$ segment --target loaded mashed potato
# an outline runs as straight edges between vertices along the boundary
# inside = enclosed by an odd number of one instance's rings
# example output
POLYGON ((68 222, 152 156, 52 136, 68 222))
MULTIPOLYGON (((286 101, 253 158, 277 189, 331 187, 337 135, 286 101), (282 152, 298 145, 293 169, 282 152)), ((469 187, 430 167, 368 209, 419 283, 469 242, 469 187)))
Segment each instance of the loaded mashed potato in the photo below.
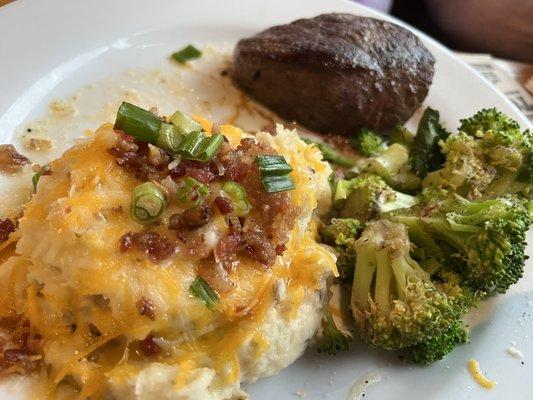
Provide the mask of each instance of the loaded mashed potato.
POLYGON ((37 398, 146 399, 234 399, 246 397, 239 384, 275 374, 299 357, 320 325, 327 289, 326 280, 335 270, 335 256, 323 245, 316 243, 316 215, 327 210, 330 194, 328 180, 331 170, 317 148, 301 141, 296 133, 278 125, 276 134, 260 133, 250 136, 234 126, 214 124, 179 112, 169 119, 124 103, 114 125, 104 125, 34 176, 36 192, 17 221, 10 221, 9 231, 0 236, 1 341, 0 369, 2 373, 35 372, 37 398))

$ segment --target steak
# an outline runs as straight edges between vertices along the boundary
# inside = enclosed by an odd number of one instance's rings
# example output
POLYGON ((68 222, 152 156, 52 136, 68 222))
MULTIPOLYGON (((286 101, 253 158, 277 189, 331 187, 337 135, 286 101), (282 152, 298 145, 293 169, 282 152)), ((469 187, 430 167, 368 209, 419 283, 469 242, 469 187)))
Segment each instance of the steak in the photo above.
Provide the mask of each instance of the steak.
POLYGON ((326 133, 353 135, 362 127, 374 129, 380 132, 386 132, 403 123, 415 112, 426 96, 433 77, 435 59, 415 35, 408 30, 394 24, 380 20, 346 14, 333 13, 320 15, 314 18, 297 20, 289 24, 272 27, 251 37, 240 40, 235 48, 232 75, 234 82, 251 96, 288 120, 294 120, 313 130, 326 133))

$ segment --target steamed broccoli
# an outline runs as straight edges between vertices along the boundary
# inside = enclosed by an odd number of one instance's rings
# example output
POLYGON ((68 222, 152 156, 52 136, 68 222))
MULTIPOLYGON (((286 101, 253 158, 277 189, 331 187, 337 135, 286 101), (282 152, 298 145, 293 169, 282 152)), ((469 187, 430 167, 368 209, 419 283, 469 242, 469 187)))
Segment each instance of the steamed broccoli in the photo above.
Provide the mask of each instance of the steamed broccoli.
POLYGON ((518 123, 494 109, 485 109, 480 111, 472 117, 461 121, 461 125, 457 134, 449 136, 446 140, 441 142, 442 151, 445 155, 445 161, 442 168, 428 174, 422 183, 423 187, 439 188, 449 190, 469 199, 480 199, 495 198, 515 193, 528 197, 533 183, 533 168, 531 164, 533 148, 533 134, 528 130, 521 132, 518 123))
POLYGON ((352 143, 355 148, 363 155, 369 157, 378 155, 384 152, 386 147, 385 148, 384 140, 376 133, 368 129, 363 128, 358 132, 357 136, 352 139, 352 143))
POLYGON ((446 260, 446 265, 462 277, 464 283, 474 291, 482 291, 488 294, 503 293, 521 278, 526 258, 525 251, 525 236, 531 222, 531 218, 528 211, 526 201, 518 198, 504 198, 474 202, 456 196, 436 203, 423 205, 414 208, 393 211, 382 217, 407 225, 412 242, 425 249, 434 260, 446 260))
POLYGON ((380 176, 368 174, 362 175, 349 181, 349 185, 341 181, 336 184, 340 191, 335 193, 335 199, 338 205, 344 196, 346 200, 343 203, 339 213, 341 217, 350 217, 355 218, 362 222, 375 218, 381 214, 395 209, 413 206, 419 202, 418 198, 393 190, 380 176))
POLYGON ((356 219, 352 218, 334 218, 321 228, 320 232, 323 242, 334 247, 338 254, 337 267, 341 279, 352 279, 355 263, 355 252, 353 247, 359 235, 363 228, 362 224, 356 219))
POLYGON ((318 343, 317 349, 319 353, 324 352, 328 354, 333 355, 339 352, 348 350, 351 337, 343 333, 336 325, 330 310, 328 308, 324 313, 323 327, 322 336, 318 343))
POLYGON ((360 160, 357 166, 360 171, 363 172, 377 175, 381 177, 391 186, 395 189, 405 191, 411 191, 419 188, 421 182, 419 177, 412 172, 408 163, 409 155, 407 147, 397 143, 393 143, 380 155, 360 160))
POLYGON ((380 220, 369 223, 355 244, 356 260, 355 272, 352 290, 352 307, 359 332, 363 340, 376 348, 391 350, 405 350, 413 361, 428 363, 439 359, 452 350, 456 344, 464 342, 468 339, 468 333, 462 320, 470 305, 470 296, 464 296, 462 289, 452 282, 444 284, 432 281, 430 277, 410 255, 411 245, 404 225, 386 220, 380 220))

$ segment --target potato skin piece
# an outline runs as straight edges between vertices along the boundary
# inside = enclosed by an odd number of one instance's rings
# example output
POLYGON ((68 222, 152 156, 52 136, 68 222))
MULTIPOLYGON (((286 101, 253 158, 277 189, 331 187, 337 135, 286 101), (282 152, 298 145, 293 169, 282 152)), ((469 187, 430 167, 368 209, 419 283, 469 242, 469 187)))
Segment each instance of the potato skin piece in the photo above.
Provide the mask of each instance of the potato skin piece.
POLYGON ((232 75, 234 82, 251 96, 288 120, 294 120, 309 128, 320 132, 353 135, 359 128, 364 127, 386 132, 407 120, 421 104, 428 92, 433 76, 435 59, 416 36, 406 29, 385 21, 348 14, 322 14, 314 18, 298 20, 286 25, 272 27, 252 37, 240 40, 235 48, 232 75))

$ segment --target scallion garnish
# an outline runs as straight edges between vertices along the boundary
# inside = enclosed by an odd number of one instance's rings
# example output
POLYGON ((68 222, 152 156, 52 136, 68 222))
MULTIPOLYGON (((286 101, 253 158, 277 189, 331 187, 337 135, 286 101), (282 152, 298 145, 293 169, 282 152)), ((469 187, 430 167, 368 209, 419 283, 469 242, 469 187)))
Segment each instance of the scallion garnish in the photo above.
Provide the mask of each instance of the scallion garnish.
POLYGON ((185 204, 189 202, 194 202, 195 207, 199 205, 203 202, 204 197, 209 193, 209 188, 205 185, 199 182, 195 179, 191 177, 186 177, 184 181, 182 186, 177 191, 176 195, 179 201, 185 204))
POLYGON ((179 131, 182 135, 186 135, 192 132, 198 131, 198 132, 202 130, 202 126, 197 122, 189 115, 178 110, 170 117, 170 121, 179 131))
POLYGON ((185 136, 178 147, 178 153, 185 159, 206 162, 210 160, 216 154, 223 142, 223 137, 221 134, 217 134, 210 136, 206 136, 203 132, 195 131, 197 132, 192 132, 185 136))
POLYGON ((46 165, 42 167, 41 168, 38 172, 33 175, 32 180, 32 181, 34 192, 35 194, 37 191, 38 183, 42 175, 46 175, 49 171, 50 173, 50 166, 46 165))
POLYGON ((228 181, 223 184, 221 194, 225 197, 230 199, 234 205, 238 215, 240 216, 244 215, 248 213, 250 209, 250 205, 247 198, 246 192, 243 186, 233 181, 228 181))
POLYGON ((215 310, 214 309, 219 300, 219 296, 215 290, 201 277, 197 277, 191 285, 189 289, 190 293, 193 295, 206 305, 205 306, 211 310, 215 310))
POLYGON ((143 109, 127 102, 123 102, 120 107, 117 113, 114 129, 123 131, 125 133, 132 136, 141 141, 157 145, 159 139, 161 127, 163 121, 158 117, 149 111, 143 109))
POLYGON ((186 62, 200 57, 202 53, 192 45, 188 45, 182 49, 177 52, 173 53, 171 56, 174 60, 182 64, 185 64, 186 62))
POLYGON ((289 174, 293 169, 286 161, 284 157, 279 155, 260 155, 256 157, 255 161, 259 168, 263 185, 268 193, 273 193, 295 189, 295 185, 289 174))
POLYGON ((166 206, 166 200, 164 192, 154 183, 150 182, 146 182, 139 185, 133 190, 130 213, 133 219, 142 223, 149 223, 155 221, 160 217, 166 206))
POLYGON ((159 133, 159 136, 155 146, 157 146, 172 153, 177 152, 179 145, 183 138, 176 126, 172 125, 173 124, 162 123, 159 133))

